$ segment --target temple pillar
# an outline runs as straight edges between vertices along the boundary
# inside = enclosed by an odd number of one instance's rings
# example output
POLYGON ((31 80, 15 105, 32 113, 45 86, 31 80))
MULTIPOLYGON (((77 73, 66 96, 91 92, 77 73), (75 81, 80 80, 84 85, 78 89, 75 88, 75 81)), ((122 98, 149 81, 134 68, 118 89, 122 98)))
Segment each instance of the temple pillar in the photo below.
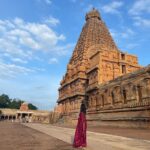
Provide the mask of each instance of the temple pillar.
POLYGON ((143 86, 139 85, 137 87, 137 95, 138 93, 137 101, 140 102, 142 101, 142 87, 143 86))

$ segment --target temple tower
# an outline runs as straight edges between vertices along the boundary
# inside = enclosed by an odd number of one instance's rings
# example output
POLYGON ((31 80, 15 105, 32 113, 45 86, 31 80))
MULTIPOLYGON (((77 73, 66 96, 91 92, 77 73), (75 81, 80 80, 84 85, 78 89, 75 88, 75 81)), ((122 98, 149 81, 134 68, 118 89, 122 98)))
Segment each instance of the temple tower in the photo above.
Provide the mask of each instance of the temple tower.
POLYGON ((111 35, 101 17, 99 13, 95 8, 86 14, 85 18, 86 22, 82 29, 80 36, 76 45, 71 58, 68 64, 66 73, 61 81, 61 85, 59 89, 59 96, 58 103, 59 109, 62 113, 77 112, 80 106, 81 101, 86 99, 86 91, 91 90, 108 81, 113 80, 117 77, 136 70, 140 68, 138 61, 136 56, 125 53, 118 49, 111 35))

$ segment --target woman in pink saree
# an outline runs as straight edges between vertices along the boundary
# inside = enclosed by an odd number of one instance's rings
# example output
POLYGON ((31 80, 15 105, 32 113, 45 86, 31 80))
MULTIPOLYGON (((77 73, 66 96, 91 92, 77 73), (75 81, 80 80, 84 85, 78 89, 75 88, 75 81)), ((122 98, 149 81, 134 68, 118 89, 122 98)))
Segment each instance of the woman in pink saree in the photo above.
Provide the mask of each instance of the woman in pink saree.
POLYGON ((85 147, 87 146, 86 135, 87 126, 86 117, 86 107, 83 101, 80 108, 80 112, 77 125, 76 128, 75 134, 74 138, 73 147, 77 148, 81 147, 85 147))

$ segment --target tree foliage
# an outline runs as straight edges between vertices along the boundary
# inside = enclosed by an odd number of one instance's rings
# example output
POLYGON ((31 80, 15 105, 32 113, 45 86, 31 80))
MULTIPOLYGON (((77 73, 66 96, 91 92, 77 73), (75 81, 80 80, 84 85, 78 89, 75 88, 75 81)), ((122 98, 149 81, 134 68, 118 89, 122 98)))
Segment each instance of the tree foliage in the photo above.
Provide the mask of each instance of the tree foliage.
POLYGON ((10 100, 8 96, 9 95, 3 94, 0 96, 0 108, 8 108, 10 104, 10 100))
POLYGON ((15 109, 19 109, 21 105, 24 101, 18 99, 15 99, 11 100, 11 102, 9 106, 9 108, 15 109))
POLYGON ((28 106, 30 110, 37 110, 37 107, 30 103, 29 102, 28 106))
MULTIPOLYGON (((19 109, 21 105, 24 101, 19 99, 10 99, 8 95, 4 94, 0 95, 0 108, 8 108, 15 109, 19 109)), ((37 110, 38 108, 32 104, 30 102, 28 106, 30 110, 37 110)))

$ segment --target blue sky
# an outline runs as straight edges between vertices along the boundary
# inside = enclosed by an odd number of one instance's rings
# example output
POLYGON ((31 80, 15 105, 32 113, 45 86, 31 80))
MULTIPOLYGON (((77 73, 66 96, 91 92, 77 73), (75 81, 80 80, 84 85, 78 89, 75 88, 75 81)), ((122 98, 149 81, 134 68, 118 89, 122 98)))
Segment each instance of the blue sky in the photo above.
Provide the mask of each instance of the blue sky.
POLYGON ((139 63, 144 66, 148 65, 150 61, 150 0, 75 0, 4 0, 0 0, 0 94, 4 93, 8 94, 11 98, 19 98, 32 103, 39 107, 39 109, 50 110, 55 106, 58 95, 57 90, 61 79, 66 70, 66 66, 71 56, 72 52, 80 34, 82 28, 85 22, 85 14, 94 7, 99 10, 102 18, 107 26, 119 48, 123 51, 138 55, 139 63))

